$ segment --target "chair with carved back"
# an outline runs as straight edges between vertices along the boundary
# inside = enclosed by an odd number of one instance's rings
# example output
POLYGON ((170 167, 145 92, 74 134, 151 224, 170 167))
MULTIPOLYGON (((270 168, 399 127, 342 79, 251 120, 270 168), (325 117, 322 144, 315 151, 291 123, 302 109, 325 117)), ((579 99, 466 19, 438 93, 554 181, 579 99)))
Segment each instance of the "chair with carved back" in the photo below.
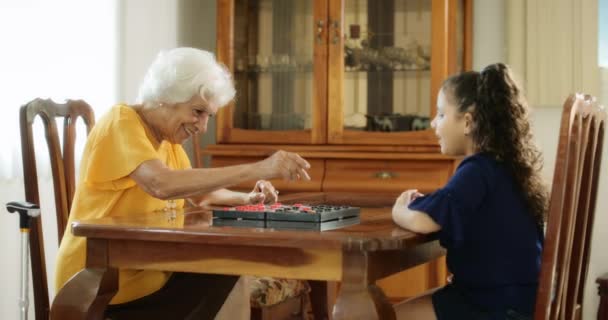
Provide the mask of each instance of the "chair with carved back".
POLYGON ((557 154, 546 227, 546 232, 535 312, 535 320, 560 319, 581 319, 584 288, 586 282, 595 212, 602 149, 606 120, 606 111, 589 95, 576 94, 568 97, 563 108, 557 154))
MULTIPOLYGON (((94 114, 92 108, 85 102, 81 100, 69 100, 62 104, 56 103, 49 99, 34 99, 20 108, 20 124, 23 170, 26 201, 40 205, 40 200, 34 143, 33 124, 35 119, 39 116, 43 123, 50 159, 52 174, 56 212, 58 241, 60 242, 64 234, 75 188, 75 156, 76 124, 79 117, 83 119, 88 133, 94 125, 94 114), (63 118, 63 146, 61 146, 57 127, 56 118, 63 118)), ((49 307, 48 284, 44 249, 42 223, 40 218, 32 220, 30 235, 30 251, 35 313, 37 320, 49 319, 49 307)), ((47 216, 43 207, 41 219, 47 216)))
POLYGON ((597 278, 596 281, 598 285, 598 294, 600 299, 598 307, 597 320, 608 320, 608 273, 606 273, 597 278))

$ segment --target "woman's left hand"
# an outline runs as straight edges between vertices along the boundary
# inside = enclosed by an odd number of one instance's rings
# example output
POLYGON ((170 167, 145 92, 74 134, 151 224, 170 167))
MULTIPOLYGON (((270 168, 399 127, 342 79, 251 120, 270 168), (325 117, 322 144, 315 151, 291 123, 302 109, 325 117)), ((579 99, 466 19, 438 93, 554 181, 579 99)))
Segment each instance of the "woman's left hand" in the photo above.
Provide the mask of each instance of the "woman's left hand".
POLYGON ((247 200, 248 198, 248 204, 254 204, 265 203, 270 204, 274 203, 278 201, 278 192, 270 182, 265 180, 258 180, 256 184, 252 191, 248 195, 247 200))

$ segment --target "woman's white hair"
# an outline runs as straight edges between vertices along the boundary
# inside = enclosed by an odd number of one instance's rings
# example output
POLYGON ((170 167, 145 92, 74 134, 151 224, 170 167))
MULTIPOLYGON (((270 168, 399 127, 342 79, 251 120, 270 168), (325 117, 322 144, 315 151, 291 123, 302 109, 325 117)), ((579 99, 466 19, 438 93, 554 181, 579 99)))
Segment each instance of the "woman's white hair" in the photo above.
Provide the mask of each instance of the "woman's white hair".
POLYGON ((160 52, 150 66, 140 86, 137 101, 139 103, 153 102, 158 103, 180 103, 188 101, 197 93, 209 103, 221 107, 230 102, 235 97, 235 89, 231 75, 225 66, 217 62, 213 54, 204 50, 183 47, 160 52))

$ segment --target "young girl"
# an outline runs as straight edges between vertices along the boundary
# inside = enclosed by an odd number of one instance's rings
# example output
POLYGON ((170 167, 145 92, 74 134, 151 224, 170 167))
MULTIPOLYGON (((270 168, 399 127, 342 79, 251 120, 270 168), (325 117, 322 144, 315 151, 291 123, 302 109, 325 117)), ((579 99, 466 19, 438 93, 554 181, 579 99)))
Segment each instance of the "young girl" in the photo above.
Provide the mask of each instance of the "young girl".
POLYGON ((393 209, 393 219, 399 226, 420 233, 438 232, 441 245, 447 249, 447 265, 453 276, 450 284, 433 292, 404 302, 395 306, 397 319, 531 319, 534 309, 543 240, 542 226, 548 197, 540 176, 542 161, 540 151, 533 145, 528 114, 528 107, 517 84, 513 80, 506 65, 498 63, 486 67, 482 72, 467 72, 448 78, 444 83, 437 98, 437 114, 432 123, 443 154, 465 157, 445 187, 425 196, 414 190, 408 190, 397 199, 393 209))

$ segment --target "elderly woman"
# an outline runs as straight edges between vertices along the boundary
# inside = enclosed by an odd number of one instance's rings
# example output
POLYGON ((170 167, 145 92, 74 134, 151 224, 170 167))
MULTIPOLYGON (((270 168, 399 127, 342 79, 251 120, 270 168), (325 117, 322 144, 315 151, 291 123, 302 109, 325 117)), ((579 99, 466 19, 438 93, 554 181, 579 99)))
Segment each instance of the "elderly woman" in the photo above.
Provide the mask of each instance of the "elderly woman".
MULTIPOLYGON (((206 131, 209 118, 234 98, 235 91, 230 74, 209 52, 191 48, 178 48, 159 54, 150 67, 140 87, 138 105, 118 104, 99 120, 89 136, 82 158, 79 177, 69 221, 114 216, 139 215, 169 207, 183 208, 185 198, 195 204, 241 205, 264 202, 276 202, 277 196, 274 187, 264 179, 281 177, 285 179, 310 179, 307 172, 310 165, 297 154, 281 151, 257 163, 219 168, 191 168, 189 160, 181 145, 190 136, 206 131), (249 180, 259 180, 251 193, 232 192, 224 188, 249 180)), ((119 270, 119 289, 105 315, 113 319, 205 319, 214 317, 237 281, 239 277, 181 273, 172 273, 148 270, 119 270)), ((75 274, 85 267, 85 240, 66 232, 61 242, 57 260, 55 284, 57 291, 75 274)))

